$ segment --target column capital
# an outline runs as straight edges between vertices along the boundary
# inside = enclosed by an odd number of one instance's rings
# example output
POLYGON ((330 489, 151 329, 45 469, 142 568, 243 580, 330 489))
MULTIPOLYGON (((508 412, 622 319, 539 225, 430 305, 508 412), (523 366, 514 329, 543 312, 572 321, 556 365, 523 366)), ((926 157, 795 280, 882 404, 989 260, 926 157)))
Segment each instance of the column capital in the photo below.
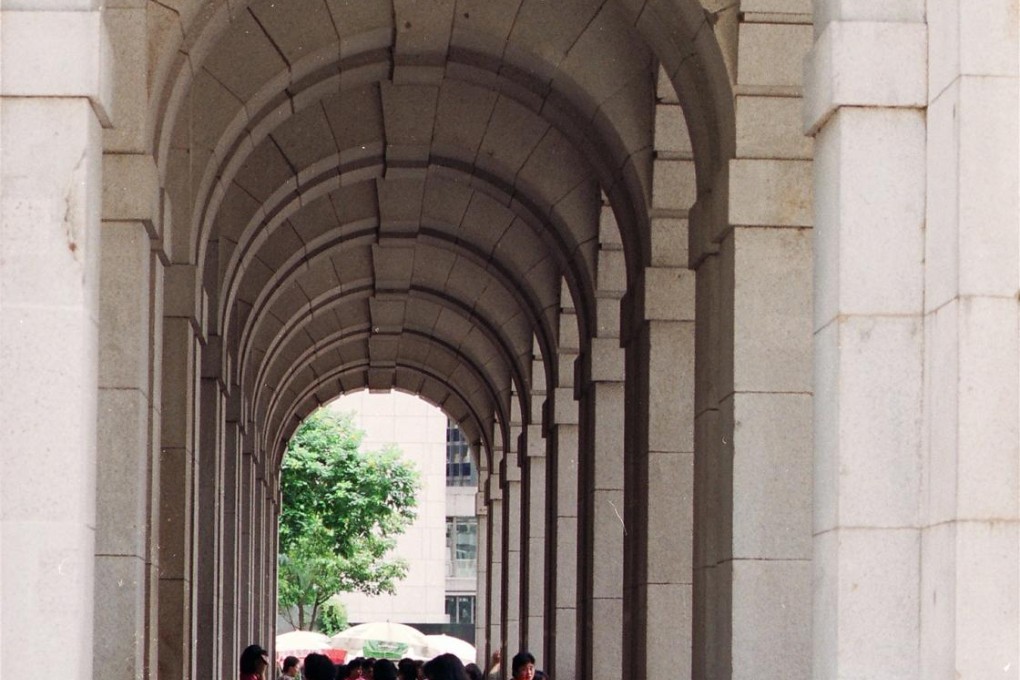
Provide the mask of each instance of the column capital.
POLYGON ((160 240, 163 230, 163 220, 158 172, 154 158, 149 154, 103 153, 103 172, 102 221, 142 222, 151 239, 160 240))
POLYGON ((0 96, 33 97, 82 97, 88 99, 100 123, 107 128, 112 126, 113 81, 112 74, 113 53, 108 33, 100 11, 26 11, 8 10, 2 12, 3 40, 0 46, 0 96))
POLYGON ((620 345, 620 338, 592 338, 590 354, 591 355, 590 378, 592 382, 623 382, 625 378, 625 351, 620 345))
POLYGON ((815 135, 836 110, 845 106, 895 108, 924 108, 927 103, 927 26, 921 23, 865 22, 831 21, 823 30, 805 61, 805 85, 804 130, 806 134, 815 135))
POLYGON ((205 340, 204 331, 207 323, 208 295, 200 284, 198 267, 190 264, 174 264, 165 268, 164 289, 164 317, 188 318, 196 334, 204 344, 205 340))

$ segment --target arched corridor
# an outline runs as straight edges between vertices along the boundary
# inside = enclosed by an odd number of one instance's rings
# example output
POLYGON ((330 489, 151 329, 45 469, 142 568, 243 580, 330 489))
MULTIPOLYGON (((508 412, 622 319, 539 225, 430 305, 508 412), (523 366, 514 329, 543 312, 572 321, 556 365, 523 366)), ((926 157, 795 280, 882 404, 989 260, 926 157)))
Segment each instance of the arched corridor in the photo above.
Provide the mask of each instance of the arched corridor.
POLYGON ((236 678, 238 649, 274 637, 279 466, 288 438, 306 415, 342 393, 397 390, 424 397, 461 426, 480 465, 477 641, 480 654, 529 648, 555 678, 1020 678, 1020 371, 1018 361, 1016 0, 988 0, 981 26, 1007 26, 975 38, 976 9, 966 2, 847 3, 836 0, 236 0, 11 0, 2 7, 3 229, 0 233, 3 498, 0 669, 45 653, 53 628, 75 678, 236 678))

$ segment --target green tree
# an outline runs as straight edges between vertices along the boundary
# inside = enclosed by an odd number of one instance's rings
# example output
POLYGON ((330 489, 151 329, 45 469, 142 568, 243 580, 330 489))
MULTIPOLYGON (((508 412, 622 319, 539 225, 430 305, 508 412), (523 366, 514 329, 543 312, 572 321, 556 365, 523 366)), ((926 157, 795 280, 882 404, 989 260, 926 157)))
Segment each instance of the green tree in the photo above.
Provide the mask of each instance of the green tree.
POLYGON ((320 612, 319 621, 319 629, 324 633, 331 636, 339 632, 348 628, 348 618, 345 606, 334 598, 323 604, 320 612))
POLYGON ((282 466, 282 507, 279 525, 280 552, 278 585, 280 611, 296 629, 313 629, 325 602, 336 593, 357 591, 372 595, 394 591, 395 583, 407 574, 406 561, 385 557, 395 544, 395 538, 414 520, 419 476, 417 470, 394 447, 378 452, 359 452, 364 434, 353 425, 350 415, 320 409, 308 417, 291 438, 282 466))

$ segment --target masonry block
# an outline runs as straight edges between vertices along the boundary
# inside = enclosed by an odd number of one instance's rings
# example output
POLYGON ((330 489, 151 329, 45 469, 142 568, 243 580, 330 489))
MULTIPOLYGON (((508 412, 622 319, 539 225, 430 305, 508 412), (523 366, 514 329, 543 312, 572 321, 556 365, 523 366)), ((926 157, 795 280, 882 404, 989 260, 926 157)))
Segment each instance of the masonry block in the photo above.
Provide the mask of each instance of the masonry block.
POLYGON ((645 320, 693 320, 695 287, 695 276, 693 271, 685 269, 649 267, 645 271, 645 320))
POLYGON ((112 49, 101 11, 7 11, 2 12, 4 38, 0 53, 0 96, 35 97, 85 97, 89 99, 97 116, 104 127, 110 127, 113 117, 112 49))
POLYGON ((731 225, 753 226, 784 226, 805 227, 812 225, 812 167, 809 161, 736 159, 730 161, 729 221, 731 225))
POLYGON ((815 250, 816 328, 840 314, 907 314, 919 312, 922 304, 925 219, 925 115, 916 109, 878 109, 847 107, 840 109, 818 138, 819 147, 826 147, 816 156, 817 176, 837 176, 837 181, 823 183, 815 202, 815 250))
POLYGON ((655 160, 653 171, 652 204, 654 208, 660 208, 668 210, 687 211, 697 199, 697 189, 694 162, 690 160, 655 160))
POLYGON ((736 426, 734 434, 733 487, 739 490, 733 498, 733 551, 735 557, 751 560, 810 560, 812 532, 812 477, 813 448, 811 396, 806 394, 760 394, 738 393, 734 397, 734 415, 736 426))
POLYGON ((810 138, 804 135, 800 120, 804 102, 800 97, 737 96, 736 101, 736 153, 738 158, 785 159, 810 159, 812 154, 812 143, 810 138))
POLYGON ((761 678, 811 678, 812 619, 811 612, 811 561, 806 559, 793 561, 783 560, 738 560, 733 563, 732 581, 732 679, 755 680, 761 678))
POLYGON ((97 453, 97 492, 103 502, 97 504, 96 531, 96 549, 98 554, 131 556, 143 561, 146 557, 148 532, 146 505, 151 502, 145 493, 149 476, 148 420, 147 416, 149 404, 142 393, 136 390, 104 389, 99 392, 99 416, 102 426, 99 431, 97 453))
MULTIPOLYGON (((1015 0, 955 0, 927 4, 926 11, 922 0, 911 0, 922 6, 921 16, 914 21, 926 20, 930 42, 928 75, 930 92, 934 95, 943 90, 958 76, 975 76, 1016 77, 1018 73, 1017 46, 1017 6, 1015 0)), ((887 3, 893 6, 900 3, 887 3)))
POLYGON ((660 104, 656 104, 655 119, 654 146, 659 157, 693 158, 693 149, 683 111, 679 104, 660 104))
POLYGON ((874 677, 883 675, 908 678, 917 677, 918 662, 920 555, 919 532, 915 529, 843 529, 822 534, 816 538, 814 566, 814 587, 813 610, 816 622, 814 644, 815 659, 813 675, 820 678, 874 677))
POLYGON ((818 39, 805 63, 805 87, 804 128, 806 133, 815 134, 836 110, 845 106, 903 108, 923 108, 927 103, 927 30, 923 23, 834 22, 830 22, 818 39))
POLYGON ((807 393, 811 391, 812 321, 812 238, 809 230, 738 228, 733 231, 733 371, 734 389, 752 391, 785 391, 807 393))
POLYGON ((747 86, 800 88, 803 76, 802 62, 811 47, 812 26, 802 24, 785 24, 743 23, 739 26, 738 71, 737 85, 747 86))

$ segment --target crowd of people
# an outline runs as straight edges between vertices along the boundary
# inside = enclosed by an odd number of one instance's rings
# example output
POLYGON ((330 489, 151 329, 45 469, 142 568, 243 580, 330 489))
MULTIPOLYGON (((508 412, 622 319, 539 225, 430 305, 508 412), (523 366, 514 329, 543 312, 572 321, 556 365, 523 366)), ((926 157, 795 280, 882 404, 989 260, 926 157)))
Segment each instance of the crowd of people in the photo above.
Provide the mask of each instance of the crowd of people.
MULTIPOLYGON (((490 680, 499 676, 500 654, 494 654, 489 666, 484 671, 475 663, 463 664, 460 658, 452 654, 442 654, 428 661, 414 660, 406 657, 395 663, 389 659, 355 658, 344 664, 334 664, 325 654, 311 653, 302 660, 290 655, 284 659, 278 680, 490 680)), ((266 680, 266 673, 270 665, 268 651, 255 643, 244 650, 240 658, 240 680, 266 680)), ((530 652, 522 651, 514 656, 511 663, 511 680, 549 680, 541 670, 535 670, 535 658, 530 652)))

